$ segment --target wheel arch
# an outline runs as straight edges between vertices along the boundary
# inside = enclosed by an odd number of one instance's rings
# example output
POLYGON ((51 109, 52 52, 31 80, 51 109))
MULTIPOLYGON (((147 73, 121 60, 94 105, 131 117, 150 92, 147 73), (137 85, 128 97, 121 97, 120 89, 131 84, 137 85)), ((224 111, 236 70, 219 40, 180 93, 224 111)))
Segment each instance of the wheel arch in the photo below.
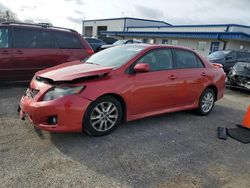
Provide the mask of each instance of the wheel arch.
POLYGON ((127 106, 125 101, 123 97, 120 95, 116 93, 108 93, 104 94, 98 97, 99 98, 106 96, 110 96, 115 98, 116 99, 121 103, 123 112, 122 121, 124 122, 128 119, 126 118, 127 116, 127 106))
POLYGON ((210 89, 213 90, 213 91, 215 95, 215 101, 217 101, 218 93, 218 89, 215 85, 211 84, 212 85, 208 85, 204 90, 205 92, 206 89, 210 89))

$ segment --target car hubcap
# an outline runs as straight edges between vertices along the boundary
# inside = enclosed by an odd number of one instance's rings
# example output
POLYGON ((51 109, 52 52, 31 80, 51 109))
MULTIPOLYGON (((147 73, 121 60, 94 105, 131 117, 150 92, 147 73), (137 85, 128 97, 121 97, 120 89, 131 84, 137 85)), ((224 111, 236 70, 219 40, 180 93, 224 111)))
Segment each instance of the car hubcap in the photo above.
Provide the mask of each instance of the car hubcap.
POLYGON ((210 92, 209 92, 205 94, 202 100, 202 107, 201 105, 202 111, 206 113, 210 111, 213 106, 214 101, 214 97, 212 93, 210 92))
POLYGON ((114 126, 117 121, 118 117, 118 110, 116 106, 113 103, 109 102, 102 102, 95 107, 92 112, 91 115, 90 119, 92 127, 96 130, 101 132, 106 131, 110 129, 114 126))

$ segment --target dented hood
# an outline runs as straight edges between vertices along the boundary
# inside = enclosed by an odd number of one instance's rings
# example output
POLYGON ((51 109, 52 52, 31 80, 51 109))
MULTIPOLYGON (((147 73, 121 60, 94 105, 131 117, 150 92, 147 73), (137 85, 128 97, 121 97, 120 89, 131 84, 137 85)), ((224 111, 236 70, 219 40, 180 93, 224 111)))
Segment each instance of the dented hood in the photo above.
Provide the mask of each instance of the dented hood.
POLYGON ((92 76, 101 75, 108 73, 112 70, 112 67, 104 67, 100 65, 90 64, 84 63, 80 61, 75 61, 67 63, 66 63, 53 67, 37 72, 36 75, 37 76, 45 78, 50 79, 56 82, 59 81, 72 81, 76 79, 92 76))

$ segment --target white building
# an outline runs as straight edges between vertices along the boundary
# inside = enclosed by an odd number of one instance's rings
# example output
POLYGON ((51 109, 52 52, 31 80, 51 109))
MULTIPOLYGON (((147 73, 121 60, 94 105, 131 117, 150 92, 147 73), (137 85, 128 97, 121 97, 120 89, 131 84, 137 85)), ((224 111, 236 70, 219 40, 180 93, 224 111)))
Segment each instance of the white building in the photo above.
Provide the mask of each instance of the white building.
POLYGON ((83 21, 83 33, 87 36, 93 36, 104 35, 109 36, 120 39, 136 39, 141 40, 146 43, 165 44, 179 45, 189 47, 199 52, 204 55, 207 55, 213 51, 230 49, 233 50, 250 50, 250 26, 241 25, 235 24, 225 24, 203 25, 172 25, 168 23, 161 21, 152 20, 148 20, 133 18, 112 18, 114 19, 91 20, 87 20, 83 21))
POLYGON ((163 26, 167 26, 171 25, 167 23, 162 21, 152 20, 143 19, 135 18, 124 17, 122 18, 102 19, 94 20, 84 20, 83 23, 83 27, 82 34, 87 37, 96 37, 102 34, 99 32, 108 31, 125 31, 132 27, 139 27, 137 26, 144 27, 156 27, 163 26))

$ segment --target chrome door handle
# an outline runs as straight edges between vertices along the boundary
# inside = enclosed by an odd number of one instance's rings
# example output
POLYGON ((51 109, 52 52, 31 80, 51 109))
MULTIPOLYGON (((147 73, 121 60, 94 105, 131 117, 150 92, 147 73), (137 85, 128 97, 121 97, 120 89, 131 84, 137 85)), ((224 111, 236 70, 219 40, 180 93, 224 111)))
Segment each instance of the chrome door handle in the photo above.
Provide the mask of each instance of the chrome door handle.
POLYGON ((170 74, 169 79, 174 80, 177 78, 175 75, 171 75, 170 74))
POLYGON ((5 55, 9 55, 9 51, 7 50, 3 50, 1 54, 5 55))
POLYGON ((18 50, 17 49, 16 54, 23 54, 23 51, 22 50, 18 50))

